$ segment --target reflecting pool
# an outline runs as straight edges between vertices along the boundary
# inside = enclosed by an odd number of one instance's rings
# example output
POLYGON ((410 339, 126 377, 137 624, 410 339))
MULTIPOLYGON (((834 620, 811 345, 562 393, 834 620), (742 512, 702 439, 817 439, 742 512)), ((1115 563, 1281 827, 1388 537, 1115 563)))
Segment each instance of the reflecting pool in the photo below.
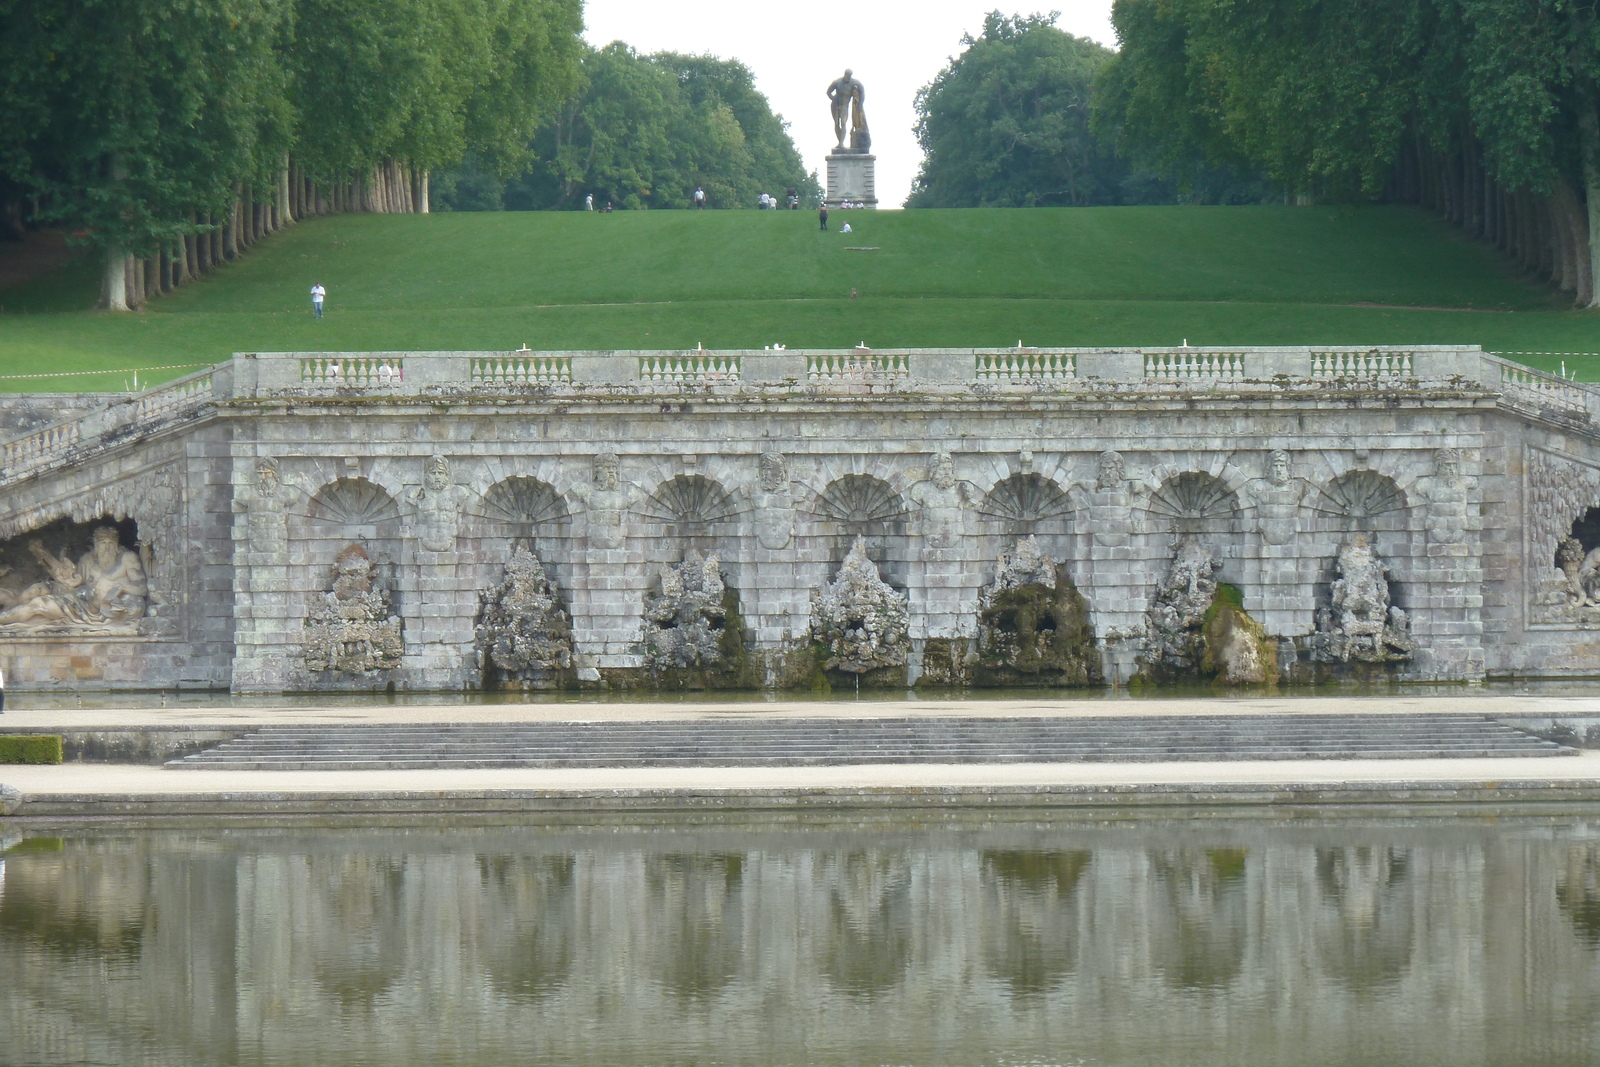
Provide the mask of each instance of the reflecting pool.
POLYGON ((35 837, 0 828, 0 1064, 41 1064, 445 1064, 1210 1065, 1592 1065, 1600 1062, 1600 810, 1536 816, 1307 818, 888 819, 672 820, 541 826, 415 824, 396 828, 84 830, 35 837))

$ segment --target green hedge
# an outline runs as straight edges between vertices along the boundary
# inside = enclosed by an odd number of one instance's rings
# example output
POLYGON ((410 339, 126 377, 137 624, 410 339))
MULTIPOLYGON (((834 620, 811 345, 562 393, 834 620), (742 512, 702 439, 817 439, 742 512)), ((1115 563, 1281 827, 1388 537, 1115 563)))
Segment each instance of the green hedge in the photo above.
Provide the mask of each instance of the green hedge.
POLYGON ((59 764, 63 762, 63 738, 59 735, 0 735, 0 764, 59 764))

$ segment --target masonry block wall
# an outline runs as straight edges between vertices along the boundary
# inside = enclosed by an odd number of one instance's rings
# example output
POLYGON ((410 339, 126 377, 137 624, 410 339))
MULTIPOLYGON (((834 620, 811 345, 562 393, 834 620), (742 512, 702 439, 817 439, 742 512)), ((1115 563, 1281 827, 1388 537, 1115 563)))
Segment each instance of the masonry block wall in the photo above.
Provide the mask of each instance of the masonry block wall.
POLYGON ((475 631, 482 595, 501 581, 515 544, 537 553, 571 613, 579 679, 640 668, 643 604, 659 587, 661 568, 693 550, 719 556, 758 652, 772 663, 807 639, 812 591, 829 583, 858 535, 887 582, 910 596, 913 680, 928 639, 974 637, 979 600, 1001 553, 1029 534, 1067 569, 1087 601, 1109 677, 1124 680, 1136 669, 1148 607, 1182 533, 1201 539, 1268 633, 1303 651, 1326 603, 1340 545, 1360 532, 1384 562, 1418 648, 1404 676, 1422 680, 1600 673, 1600 606, 1588 603, 1556 564, 1564 540, 1599 549, 1600 434, 1582 402, 1494 381, 1480 352, 1407 352, 1402 374, 1317 378, 1314 352, 1263 349, 1211 357, 1026 352, 1030 373, 996 380, 981 373, 1011 353, 855 354, 662 354, 354 354, 237 358, 199 398, 132 429, 31 447, 46 460, 0 471, 0 552, 15 554, 48 522, 135 519, 151 573, 151 607, 136 636, 29 635, 0 624, 0 664, 15 687, 231 688, 241 691, 474 688, 483 678, 475 631), (359 545, 405 636, 401 662, 373 675, 308 669, 304 657, 305 621, 333 588, 336 558, 359 545), (1305 373, 1252 377, 1251 367, 1297 367, 1305 373), (1174 365, 1200 377, 1161 378, 1174 365))

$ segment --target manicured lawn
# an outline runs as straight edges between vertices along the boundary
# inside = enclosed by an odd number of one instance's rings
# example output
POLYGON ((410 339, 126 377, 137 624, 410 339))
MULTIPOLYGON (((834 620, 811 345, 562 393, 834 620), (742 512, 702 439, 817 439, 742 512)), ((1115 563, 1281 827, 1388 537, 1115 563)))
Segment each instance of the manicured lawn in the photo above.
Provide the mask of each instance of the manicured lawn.
MULTIPOLYGON (((1418 211, 1399 208, 1172 208, 835 212, 832 232, 820 233, 813 214, 780 212, 526 213, 348 217, 311 220, 265 242, 239 261, 131 316, 93 311, 97 279, 86 263, 0 292, 0 375, 114 369, 102 377, 0 381, 0 388, 120 388, 129 368, 216 361, 235 351, 290 350, 708 347, 985 346, 992 345, 1345 344, 1475 343, 1496 351, 1600 353, 1600 313, 1571 311, 1563 298, 1521 280, 1495 253, 1418 211), (329 316, 314 323, 305 291, 318 280, 329 290, 329 316)), ((1584 378, 1600 378, 1600 357, 1566 360, 1584 378)), ((1536 365, 1556 367, 1559 357, 1525 357, 1536 365)), ((142 372, 141 383, 185 372, 142 372)))

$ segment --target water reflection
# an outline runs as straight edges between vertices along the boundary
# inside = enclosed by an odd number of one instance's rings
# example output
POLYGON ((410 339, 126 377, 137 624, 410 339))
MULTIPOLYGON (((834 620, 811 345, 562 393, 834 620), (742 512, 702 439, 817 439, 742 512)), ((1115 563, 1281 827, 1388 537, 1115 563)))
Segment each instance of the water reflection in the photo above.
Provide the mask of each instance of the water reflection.
POLYGON ((981 915, 993 934, 983 939, 985 961, 989 974, 1006 983, 1012 995, 1021 997, 1053 990, 1074 969, 1082 919, 1076 900, 1078 884, 1091 861, 1091 853, 1085 850, 1050 851, 988 849, 979 854, 984 886, 981 915))
POLYGON ((1326 973, 1354 991, 1369 991, 1398 981, 1408 968, 1414 948, 1414 898, 1407 884, 1411 850, 1390 848, 1317 848, 1316 853, 1317 883, 1325 906, 1318 913, 1316 939, 1318 959, 1326 973))
POLYGON ((1566 854, 1563 875, 1557 886, 1556 896, 1562 911, 1569 918, 1584 940, 1591 945, 1600 946, 1600 845, 1586 845, 1569 849, 1566 854))
POLYGON ((1600 1056, 1600 813, 1562 817, 1291 822, 1204 819, 840 825, 507 827, 108 833, 5 839, 0 900, 0 1058, 5 1064, 553 1064, 1148 1064, 1592 1064, 1600 1056))
POLYGON ((741 899, 743 856, 736 854, 675 854, 648 858, 645 867, 649 917, 660 941, 651 961, 659 968, 663 987, 680 997, 701 998, 714 995, 736 978, 743 954, 744 919, 741 899))
POLYGON ((567 982, 575 960, 576 897, 574 856, 478 855, 475 859, 479 876, 484 970, 492 987, 501 995, 516 1000, 533 1001, 553 994, 567 982))
POLYGON ((834 988, 848 994, 872 996, 889 990, 900 981, 912 952, 911 857, 903 852, 876 849, 824 855, 817 865, 817 886, 828 901, 826 945, 820 967, 834 988))
POLYGON ((1248 851, 1237 847, 1152 851, 1148 859, 1158 887, 1150 917, 1155 933, 1151 940, 1153 965, 1169 983, 1182 989, 1204 991, 1226 988, 1239 974, 1244 963, 1248 934, 1246 882, 1248 851))

